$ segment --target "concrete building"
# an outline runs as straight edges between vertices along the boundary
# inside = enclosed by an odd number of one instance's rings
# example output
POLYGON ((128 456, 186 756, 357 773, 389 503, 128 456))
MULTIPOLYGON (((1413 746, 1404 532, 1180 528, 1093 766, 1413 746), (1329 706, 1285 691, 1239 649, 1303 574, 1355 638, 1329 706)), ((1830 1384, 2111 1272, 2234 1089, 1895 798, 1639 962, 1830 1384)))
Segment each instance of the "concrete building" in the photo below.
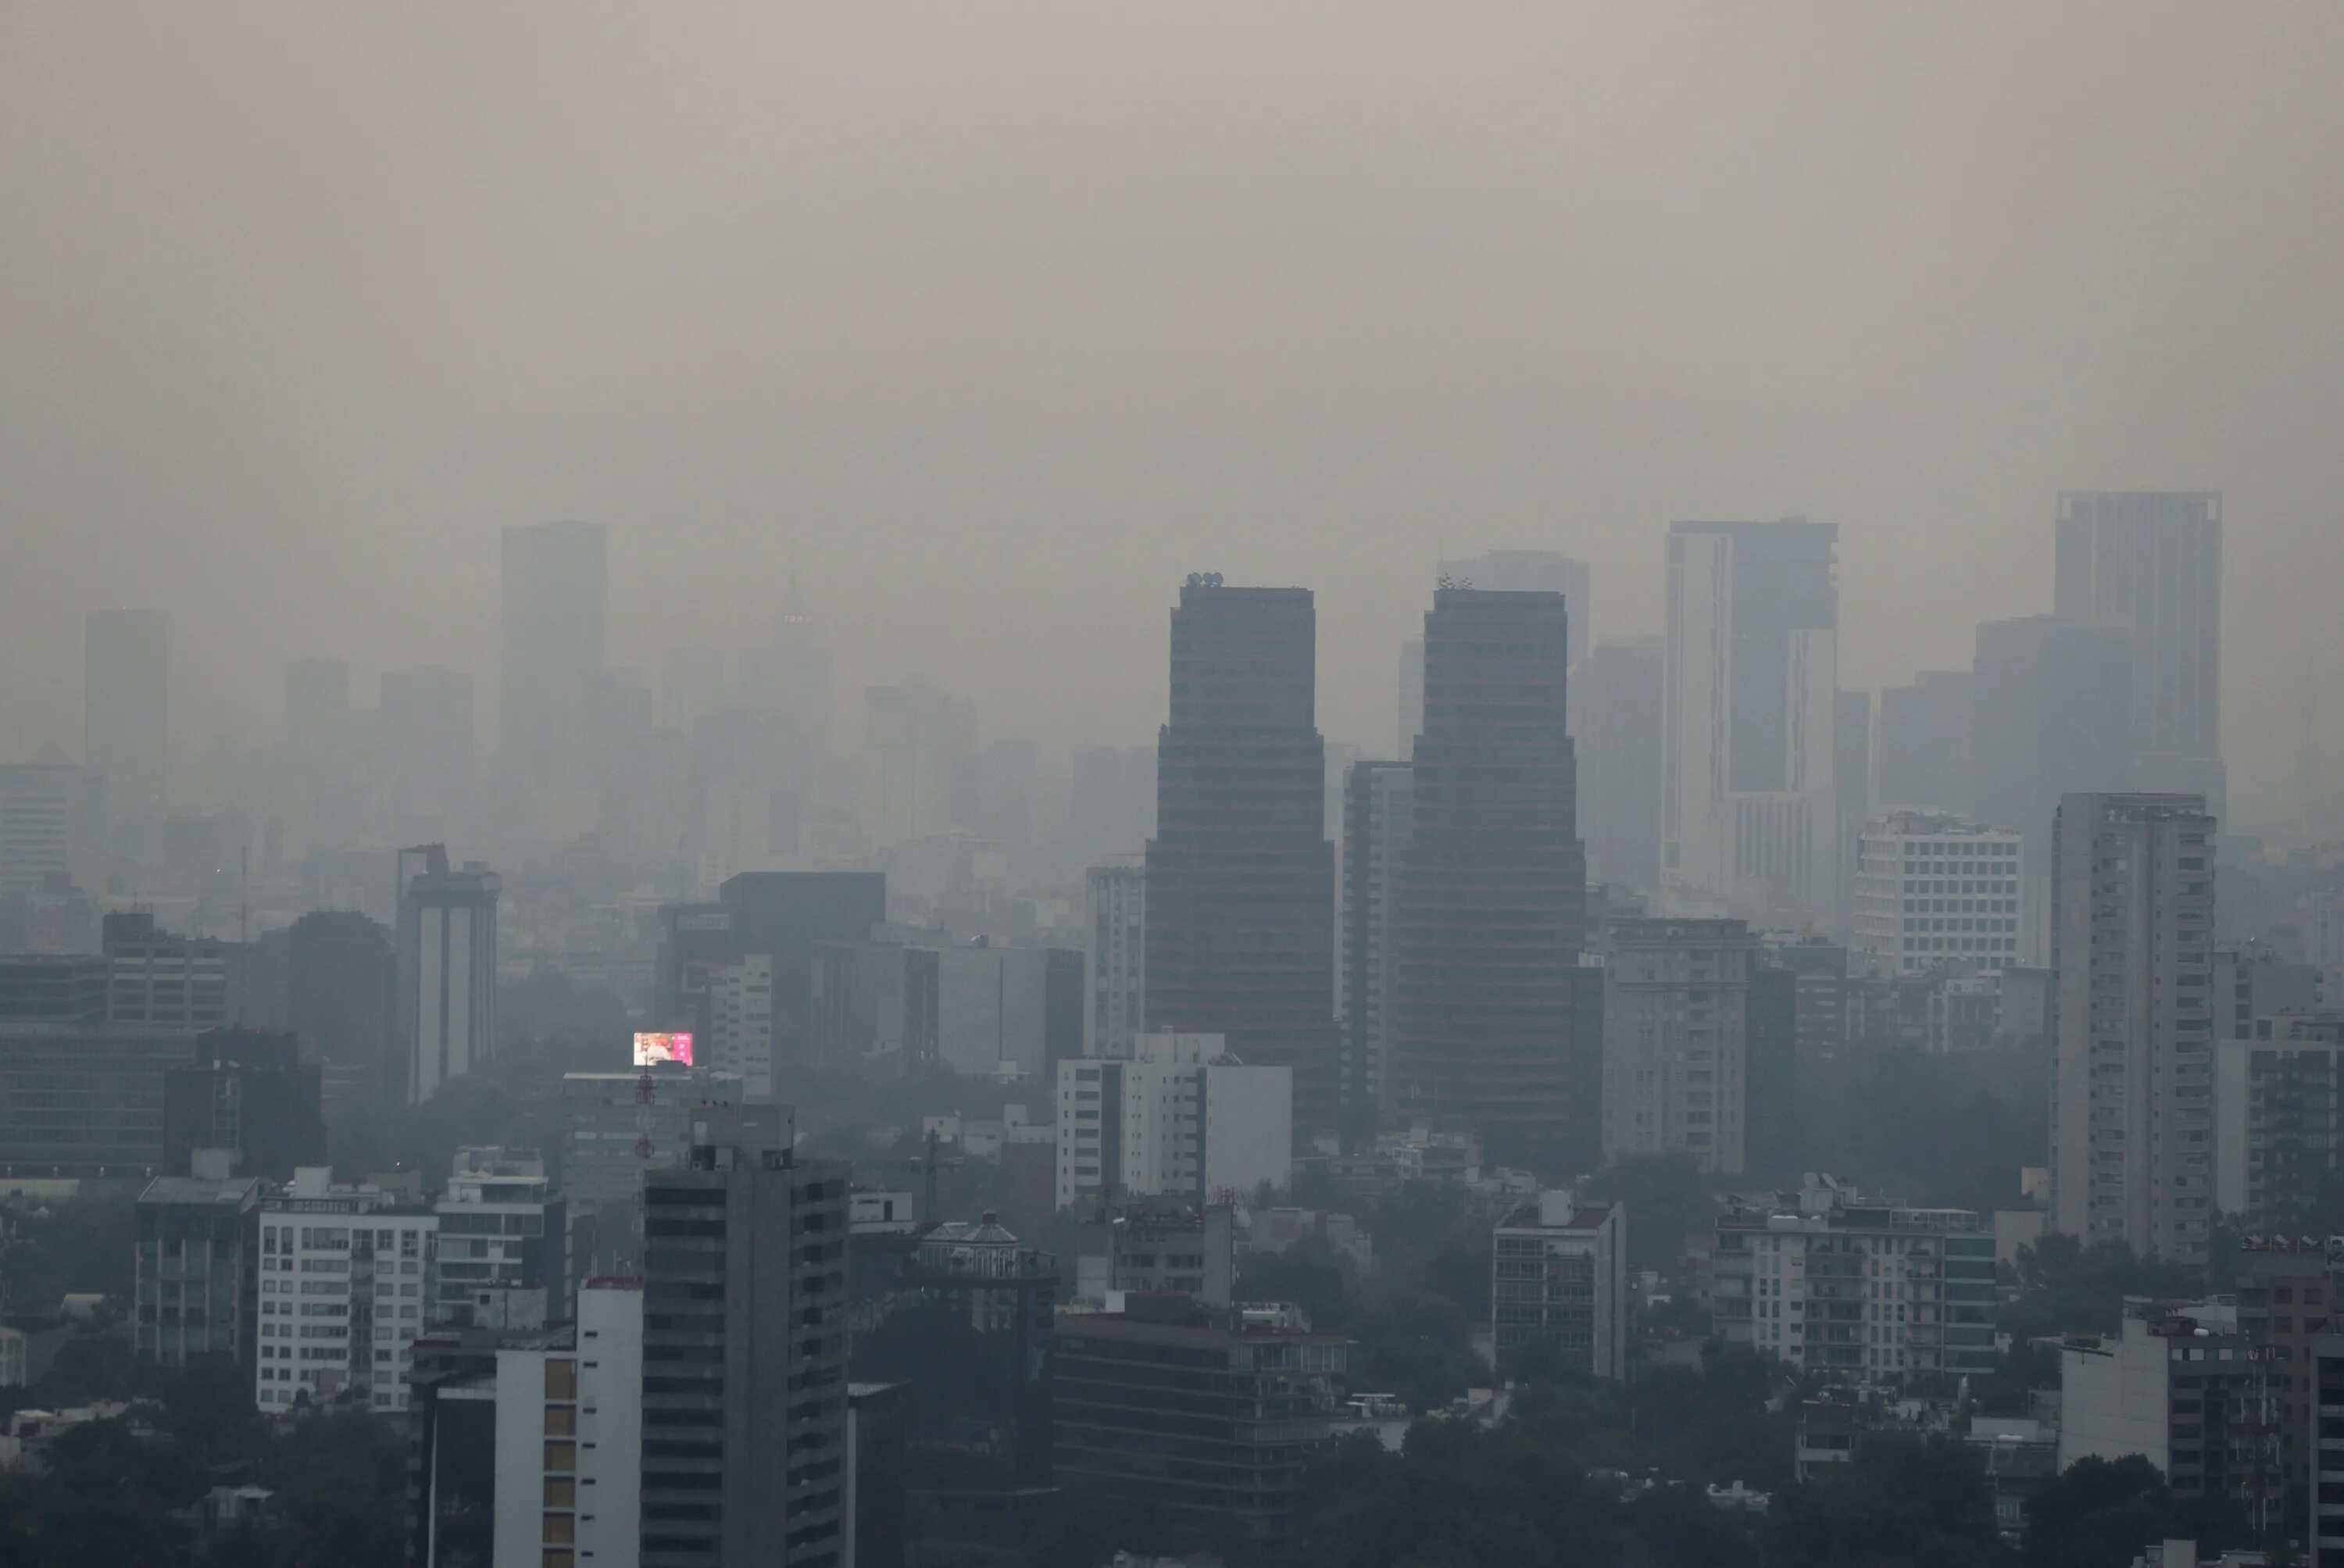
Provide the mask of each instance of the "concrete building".
POLYGON ((258 1221, 262 1186, 259 1178, 209 1174, 157 1178, 140 1196, 135 1209, 134 1351, 141 1364, 176 1369, 212 1360, 247 1366, 255 1360, 259 1244, 258 1221))
POLYGON ((1132 1294, 1179 1294, 1209 1307, 1229 1308, 1234 1302, 1236 1244, 1235 1209, 1227 1202, 1194 1206, 1151 1207, 1141 1205, 1103 1207, 1084 1222, 1078 1231, 1075 1300, 1107 1310, 1121 1296, 1132 1294))
POLYGON ((108 966, 108 1020, 116 1025, 193 1031, 221 1027, 237 1021, 244 1003, 248 950, 240 944, 177 936, 160 929, 152 913, 124 911, 106 915, 102 921, 102 944, 108 966))
POLYGON ((739 1076, 705 1069, 658 1069, 647 1072, 564 1074, 558 1108, 563 1142, 563 1189, 573 1218, 575 1249, 588 1275, 629 1275, 640 1272, 644 1172, 680 1162, 690 1155, 692 1115, 703 1106, 742 1103, 744 1087, 739 1076))
POLYGON ((1840 865, 1834 728, 1837 694, 1835 525, 1795 519, 1773 521, 1672 524, 1667 541, 1662 897, 1669 913, 1732 915, 1775 923, 1829 924, 1836 910, 1840 865))
POLYGON ((1346 779, 1342 882, 1342 1057, 1339 1091, 1344 1131, 1353 1138, 1370 1134, 1392 1108, 1393 1003, 1395 911, 1400 869, 1412 837, 1414 804, 1413 772, 1407 763, 1369 760, 1353 764, 1346 779))
POLYGON ((1086 1016, 1083 955, 1071 949, 996 947, 985 944, 938 947, 934 970, 936 986, 935 1057, 962 1073, 1049 1081, 1056 1064, 1080 1052, 1086 1016))
POLYGON ((405 1104, 422 1105, 448 1080, 464 1076, 494 1055, 497 1033, 497 907, 502 882, 478 861, 452 869, 443 845, 430 845, 400 851, 398 966, 394 1001, 399 1044, 396 1064, 405 1104))
POLYGON ((1281 1315, 1208 1308, 1182 1296, 1133 1296, 1120 1313, 1060 1310, 1056 1320, 1058 1346, 1054 1378, 1056 1483, 1078 1493, 1145 1497, 1176 1514, 1214 1521, 1265 1552, 1290 1545, 1298 1526, 1304 1477, 1313 1459, 1332 1442, 1348 1348, 1341 1335, 1311 1332, 1281 1315), (1183 1369, 1177 1380, 1165 1378, 1167 1365, 1183 1369))
POLYGON ((1943 814, 1897 810, 1874 817, 1864 828, 1858 845, 1854 893, 1852 950, 1875 974, 1920 973, 1957 961, 1990 974, 2019 963, 2020 936, 2030 917, 2021 864, 2022 835, 1943 814))
POLYGON ((502 533, 499 766, 526 787, 571 786, 582 782, 607 670, 608 571, 606 530, 581 521, 506 527, 502 533))
POLYGON ((197 1036, 191 1061, 165 1072, 163 1109, 166 1169, 173 1176, 190 1175, 196 1150, 211 1149, 227 1153, 237 1174, 286 1182, 298 1168, 325 1164, 328 1146, 318 1066, 300 1060, 298 1039, 291 1033, 249 1029, 213 1029, 197 1036))
POLYGON ((0 1174, 59 1178, 152 1176, 165 1165, 164 1106, 166 1076, 193 1057, 193 1031, 66 1021, 0 1019, 0 1174))
POLYGON ((102 775, 113 850, 149 860, 159 852, 161 825, 169 810, 168 768, 169 741, 168 620, 161 611, 98 608, 85 617, 84 764, 102 775))
POLYGON ((419 1568, 459 1568, 471 1564, 631 1564, 641 1562, 643 1316, 642 1288, 632 1280, 596 1280, 579 1292, 577 1320, 531 1330, 442 1329, 428 1333, 415 1346, 414 1395, 409 1410, 409 1561, 419 1568))
POLYGON ((1976 766, 1974 747, 1975 686, 1972 671, 1923 671, 1906 686, 1884 688, 1880 693, 1875 744, 1877 794, 1884 809, 1958 814, 1969 812, 1976 766))
POLYGON ((1741 1199, 1717 1223, 1709 1300, 1717 1332, 1727 1343, 1749 1344, 1806 1372, 1867 1385, 1942 1391, 1967 1377, 1985 1377, 1997 1366, 1995 1243, 1991 1223, 1970 1210, 1918 1209, 1861 1196, 1825 1177, 1795 1190, 1741 1199))
POLYGON ((534 1151, 476 1147, 457 1150, 447 1186, 437 1201, 439 1233, 438 1268, 427 1318, 433 1325, 524 1328, 564 1320, 571 1316, 570 1219, 566 1201, 547 1175, 544 1161, 534 1151))
POLYGON ((1625 1206, 1618 1203, 1578 1204, 1568 1191, 1545 1191, 1502 1219, 1493 1233, 1492 1340, 1501 1367, 1535 1341, 1549 1342, 1561 1351, 1570 1366, 1591 1376, 1625 1380, 1631 1346, 1625 1206))
POLYGON ((2198 794, 2220 815, 2225 784, 2220 737, 2221 496, 2211 492, 2128 492, 2076 491, 2059 494, 2056 542, 2056 611, 2065 620, 2114 622, 2125 626, 2129 637, 2131 791, 2198 794))
POLYGON ((2133 1298, 2117 1335, 2071 1335, 2061 1346, 2061 1423, 2057 1461, 2063 1472, 2084 1458, 2144 1457, 2162 1473, 2180 1502, 2228 1496, 2244 1507, 2251 1527, 2259 1532, 2279 1525, 2286 1488, 2275 1379, 2288 1374, 2272 1346, 2239 1333, 2237 1310, 2218 1302, 2173 1306, 2133 1298))
POLYGON ((2214 1045, 2213 1143, 2215 1207, 2220 1214, 2237 1218, 2249 1233, 2302 1233, 2316 1225, 2319 1198, 2344 1169, 2344 1013, 2255 1017, 2242 1028, 2226 1017, 2221 1027, 2239 1032, 2214 1045))
POLYGON ((1706 1172, 1738 1173, 1745 1164, 1747 1017, 1749 987, 1757 945, 1741 920, 1614 920, 1604 986, 1601 1089, 1602 1151, 1606 1159, 1641 1153, 1687 1153, 1706 1172))
POLYGON ((335 1184, 325 1168, 305 1168, 285 1188, 266 1194, 261 1202, 256 1403, 264 1413, 282 1413, 299 1402, 322 1402, 350 1392, 378 1412, 405 1408, 413 1340, 424 1330, 436 1277, 439 1217, 423 1205, 402 1202, 394 1193, 364 1184, 335 1184))
POLYGON ((1568 621, 1561 595, 1442 587, 1425 620, 1426 708, 1412 764, 1413 821, 1393 909, 1392 1054, 1396 1103, 1413 1114, 1459 1118, 1506 1158, 1531 1164, 1554 1159, 1569 1109, 1591 1098, 1596 1062, 1571 1028, 1587 900, 1584 853, 1576 830, 1576 755, 1566 726, 1568 621))
MULTIPOLYGON (((1975 773, 1970 798, 1977 819, 2020 832, 2026 903, 2034 910, 2048 910, 2053 821, 2064 794, 2125 788, 2130 776, 2130 641, 2120 624, 2036 617, 1980 623, 1975 637, 1973 726, 1975 773)), ((2036 930, 2022 929, 2020 953, 2030 966, 2048 964, 2048 932, 2037 922, 2036 930)))
POLYGON ((688 1162, 645 1174, 645 1239, 641 1561, 645 1568, 714 1568, 753 1560, 803 1568, 840 1568, 845 1522, 847 1165, 796 1158, 789 1110, 778 1107, 707 1107, 695 1113, 688 1162))
POLYGON ((1334 1025, 1334 853, 1325 833, 1325 750, 1315 723, 1315 608, 1308 589, 1223 587, 1217 574, 1194 574, 1183 588, 1171 621, 1169 719, 1158 736, 1157 829, 1147 850, 1146 1015, 1147 1029, 1219 1034, 1247 1064, 1291 1068, 1298 1137, 1337 1126, 1338 1054, 1334 1025))
POLYGON ((1056 1209, 1139 1196, 1226 1199, 1250 1195, 1264 1180, 1281 1188, 1290 1179, 1292 1158, 1290 1068, 1246 1065, 1229 1054, 1218 1036, 1159 1033, 1138 1036, 1128 1059, 1070 1059, 1057 1065, 1056 1209))
MULTIPOLYGON (((356 911, 318 911, 304 915, 283 933, 283 1000, 268 1008, 271 1022, 293 1033, 322 1067, 327 1116, 330 1126, 347 1112, 371 1113, 381 1102, 386 1083, 395 1082, 391 1016, 395 966, 392 935, 382 925, 356 911)), ((273 945, 266 936, 260 945, 265 951, 273 945)))
POLYGON ((696 1063, 741 1078, 743 1098, 755 1103, 772 1100, 778 1086, 774 1062, 773 957, 754 953, 732 963, 709 966, 704 969, 701 993, 704 1019, 700 1026, 703 1042, 696 1063))
POLYGON ((2285 960, 2266 942, 2219 945, 2213 951, 2210 990, 2217 1037, 2247 1033, 2260 1017, 2309 1015, 2322 1010, 2324 1000, 2323 970, 2312 964, 2285 960))
POLYGON ((1590 878, 1652 893, 1660 887, 1662 828, 1664 675, 1663 641, 1656 636, 1601 640, 1573 671, 1572 733, 1584 743, 1580 759, 1579 825, 1585 844, 1590 878))
POLYGON ((1143 1029, 1145 1014, 1146 872, 1142 865, 1092 865, 1086 872, 1086 909, 1084 1054, 1092 1057, 1126 1055, 1131 1040, 1143 1029))
POLYGON ((2204 1260, 2213 1221, 2213 822, 2198 795, 2079 795, 2066 797, 2055 828, 2052 929, 2055 1055, 2051 1126, 2051 1229, 2086 1241, 2124 1240, 2138 1253, 2187 1263, 2204 1260))
POLYGON ((105 891, 105 797, 102 776, 93 769, 74 766, 53 751, 42 761, 28 764, 0 765, 0 898, 38 893, 58 875, 86 895, 105 891))
MULTIPOLYGON (((817 942, 860 941, 886 918, 887 884, 884 872, 744 872, 726 879, 719 888, 720 902, 731 915, 729 933, 693 922, 688 930, 681 921, 672 935, 686 950, 730 960, 744 955, 770 955, 773 960, 774 1059, 777 1072, 811 1048, 814 1037, 811 1002, 811 964, 817 942)), ((676 955, 661 958, 662 977, 685 967, 676 955)))

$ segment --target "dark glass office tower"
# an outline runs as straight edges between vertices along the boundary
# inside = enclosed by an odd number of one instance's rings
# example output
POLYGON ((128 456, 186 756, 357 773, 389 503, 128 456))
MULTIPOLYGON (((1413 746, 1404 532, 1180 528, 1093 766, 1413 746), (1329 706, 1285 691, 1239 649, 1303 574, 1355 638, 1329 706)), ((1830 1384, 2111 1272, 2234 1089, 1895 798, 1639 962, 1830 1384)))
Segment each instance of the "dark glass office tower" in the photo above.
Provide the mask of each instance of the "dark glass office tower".
POLYGON ((1414 821, 1399 878, 1396 924, 1394 1055, 1400 1108, 1461 1121, 1480 1133, 1491 1158, 1553 1162, 1594 1078, 1576 1069, 1571 1023, 1585 909, 1585 855, 1576 830, 1576 758, 1566 727, 1567 611, 1560 593, 1441 589, 1426 621, 1425 722, 1413 755, 1414 821))
POLYGON ((1147 847, 1146 1017, 1149 1028, 1219 1034, 1248 1065, 1291 1066, 1298 1137, 1336 1127, 1337 1056, 1333 1021, 1334 857, 1325 832, 1324 746, 1315 724, 1315 607, 1308 589, 1223 587, 1216 576, 1191 575, 1171 616, 1169 723, 1159 732, 1157 833, 1147 847))

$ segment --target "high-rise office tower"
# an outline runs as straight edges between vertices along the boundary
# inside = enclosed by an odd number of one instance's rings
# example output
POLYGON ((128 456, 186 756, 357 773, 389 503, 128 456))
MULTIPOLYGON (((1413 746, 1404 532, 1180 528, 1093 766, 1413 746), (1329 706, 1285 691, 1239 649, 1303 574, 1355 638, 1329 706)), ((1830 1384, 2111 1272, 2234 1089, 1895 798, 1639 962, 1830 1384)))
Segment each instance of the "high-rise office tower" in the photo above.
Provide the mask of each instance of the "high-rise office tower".
POLYGON ((1633 1154, 1689 1153, 1703 1172, 1737 1173, 1745 1168, 1750 1090, 1746 1079, 1751 978, 1756 965, 1756 941, 1740 920, 1627 919, 1612 922, 1605 984, 1601 1091, 1602 1152, 1608 1160, 1633 1154))
POLYGON ((1831 918, 1839 902, 1840 845, 1835 778, 1836 641, 1835 525, 1790 519, 1773 521, 1673 523, 1667 540, 1662 902, 1686 914, 1722 908, 1737 916, 1795 922, 1831 918))
POLYGON ((1395 755, 1404 759, 1411 754, 1416 735, 1421 731, 1423 716, 1424 646, 1420 639, 1409 639, 1401 644, 1397 674, 1397 732, 1395 755))
POLYGON ((1885 807, 1965 814, 1974 784, 1974 683, 1972 672, 1919 672, 1911 685, 1884 688, 1880 693, 1877 729, 1877 774, 1879 797, 1885 807))
POLYGON ((2198 794, 2077 794, 2062 800, 2055 826, 2051 939, 2055 1057, 2051 1114, 2051 1229, 2086 1242, 2124 1241, 2138 1253, 2191 1264, 2205 1260, 2213 1221, 2213 956, 2215 821, 2198 794))
POLYGON ((2118 624, 2037 616, 1980 623, 1975 632, 1974 731, 1975 770, 1973 795, 1977 820, 2020 834, 2025 909, 2017 953, 2022 963, 2038 967, 2048 963, 2048 935, 2040 917, 2049 909, 2052 825, 2061 800, 2066 794, 2120 791, 2130 775, 2130 635, 2118 624))
POLYGON ((290 661, 287 667, 285 728, 288 747, 298 755, 308 756, 335 743, 350 714, 350 671, 347 661, 328 657, 305 657, 290 661))
POLYGON ((161 824, 168 810, 168 622, 162 612, 133 609, 101 609, 89 612, 85 621, 84 764, 103 775, 109 821, 118 827, 134 826, 133 838, 116 846, 146 855, 159 850, 161 824))
POLYGON ((1596 1079, 1576 1057, 1571 1023, 1586 901, 1584 853, 1576 831, 1576 767, 1566 723, 1567 609, 1560 593, 1440 589, 1425 623, 1427 708, 1412 765, 1415 798, 1411 838, 1401 862, 1393 957, 1393 1056, 1397 1101, 1413 1110, 1464 1119, 1493 1149, 1528 1159, 1552 1153, 1572 1106, 1582 1103, 1596 1079))
POLYGON ((2199 793, 2220 815, 2225 781, 2220 745, 2221 497, 2218 493, 2068 491, 2059 497, 2056 561, 2056 611, 2065 620, 2116 622, 2127 627, 2130 641, 2132 790, 2199 793))
POLYGON ((845 1162, 799 1159, 786 1107, 707 1106, 694 1113, 692 1153, 681 1166, 644 1173, 642 1538, 642 1568, 718 1568, 753 1562, 804 1568, 844 1568, 847 1305, 845 1288, 849 1169, 845 1162))
POLYGON ((1591 602, 1591 569, 1587 563, 1550 550, 1494 550, 1470 559, 1445 560, 1438 563, 1438 581, 1455 587, 1502 592, 1551 592, 1563 595, 1569 622, 1568 668, 1576 672, 1589 654, 1593 623, 1591 602))
POLYGON ((1344 814, 1342 935, 1344 1004, 1340 1094, 1345 1133, 1355 1137, 1369 1133, 1390 1109, 1394 919, 1400 868, 1413 833, 1414 794, 1411 764, 1369 759, 1352 764, 1347 784, 1344 814))
POLYGON ((576 783, 581 774, 606 673, 608 599, 607 532, 601 525, 575 522, 510 526, 503 531, 501 581, 501 676, 499 710, 501 766, 527 785, 576 783))
POLYGON ((1304 1136, 1336 1126, 1337 1068, 1333 1017, 1333 852, 1324 832, 1324 746, 1315 724, 1315 606, 1308 589, 1223 587, 1217 575, 1191 575, 1171 616, 1169 720, 1158 735, 1157 828, 1147 849, 1146 1015, 1149 1028, 1220 1035, 1245 1063, 1292 1067, 1297 1134, 1304 1136))
POLYGON ((0 897, 36 893, 60 875, 86 895, 104 892, 104 781, 96 770, 75 766, 53 751, 30 764, 0 765, 0 897))
POLYGON ((386 673, 381 675, 379 727, 382 762, 389 794, 389 805, 399 826, 445 830, 470 801, 476 778, 474 691, 471 674, 434 664, 386 673))
POLYGON ((1086 883, 1085 1056, 1095 1057, 1127 1057, 1145 1020, 1146 872, 1136 865, 1087 867, 1086 883))
POLYGON ((492 1056, 496 1047, 497 909, 501 880, 478 861, 452 869, 443 845, 433 844, 399 852, 399 902, 395 1011, 400 1046, 394 1063, 405 1103, 419 1106, 449 1079, 463 1076, 492 1056))
POLYGON ((1580 823, 1592 879, 1652 892, 1659 886, 1662 839, 1663 665, 1662 640, 1656 637, 1607 639, 1596 643, 1572 679, 1573 733, 1584 743, 1581 771, 1580 823))

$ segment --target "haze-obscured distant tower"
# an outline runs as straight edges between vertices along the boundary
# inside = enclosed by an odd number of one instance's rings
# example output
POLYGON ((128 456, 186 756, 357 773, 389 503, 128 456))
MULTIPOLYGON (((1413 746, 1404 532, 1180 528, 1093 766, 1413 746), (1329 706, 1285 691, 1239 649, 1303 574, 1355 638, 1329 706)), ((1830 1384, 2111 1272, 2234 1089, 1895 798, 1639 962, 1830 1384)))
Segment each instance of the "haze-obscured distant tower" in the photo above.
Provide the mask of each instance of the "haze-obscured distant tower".
POLYGON ((1552 1152, 1568 1117, 1597 1090, 1596 1063, 1579 1059, 1571 1026, 1585 914, 1585 856, 1576 831, 1576 760, 1567 729, 1567 612, 1562 594, 1441 588, 1425 622, 1426 713, 1413 759, 1414 814, 1395 906, 1393 1063, 1399 1104, 1415 1113, 1457 1118, 1480 1133, 1494 1156, 1535 1160, 1552 1152))
POLYGON ((160 853, 162 822, 168 810, 168 622, 161 611, 100 608, 86 616, 83 763, 103 776, 108 820, 116 830, 134 830, 114 847, 143 857, 160 853))
POLYGON ((1191 575, 1171 616, 1169 721, 1158 734, 1157 831, 1147 848, 1146 1013, 1149 1028, 1224 1036, 1229 1050, 1248 1065, 1292 1067, 1297 1140, 1336 1126, 1337 1067, 1333 1017, 1334 925, 1333 854, 1324 828, 1324 745, 1315 724, 1315 607, 1308 589, 1224 587, 1216 575, 1191 575))
POLYGON ((380 678, 380 733, 382 755, 393 815, 399 826, 445 830, 470 801, 476 776, 476 735, 473 682, 470 673, 434 665, 387 672, 380 678))
POLYGON ((2052 934, 2054 1068, 2051 1113, 2051 1229, 2088 1244, 2122 1240, 2138 1253, 2196 1265, 2207 1257, 2213 1219, 2214 821, 2198 794, 2068 794, 2060 804, 2055 832, 2052 934))
POLYGON ((502 540, 502 656, 499 716, 501 766, 527 785, 576 783, 583 770, 592 723, 601 706, 607 660, 608 573, 606 529, 595 523, 557 522, 506 527, 502 540))
POLYGON ((1840 842, 1835 779, 1836 637, 1835 525, 1790 519, 1773 521, 1673 523, 1667 540, 1662 902, 1678 913, 1713 911, 1793 924, 1833 921, 1839 903, 1840 842))
POLYGON ((1657 637, 1608 639, 1596 643, 1572 683, 1573 733, 1587 744, 1581 760, 1580 819, 1591 878, 1651 893, 1659 887, 1662 839, 1663 676, 1662 642, 1657 637))
POLYGON ((1968 812, 1974 783, 1974 675, 1970 671, 1927 671, 1917 673, 1912 685, 1885 687, 1880 693, 1877 729, 1877 788, 1884 809, 1927 810, 1963 814, 1968 812))
POLYGON ((2221 815, 2226 782, 2220 747, 2221 496, 2215 492, 2065 491, 2060 496, 2056 534, 2056 610, 2065 620, 2114 622, 2127 626, 2130 635, 2132 790, 2192 793, 2205 795, 2214 814, 2221 815))
POLYGON ((1352 764, 1347 781, 1343 829, 1342 980, 1344 992, 1341 1087, 1344 1131, 1354 1138, 1372 1132, 1391 1108, 1392 987, 1395 905, 1401 865, 1413 834, 1414 793, 1410 763, 1367 759, 1352 764))
POLYGON ((95 770, 73 765, 51 748, 35 764, 0 765, 0 898, 38 893, 58 876, 86 895, 104 892, 104 781, 95 770))

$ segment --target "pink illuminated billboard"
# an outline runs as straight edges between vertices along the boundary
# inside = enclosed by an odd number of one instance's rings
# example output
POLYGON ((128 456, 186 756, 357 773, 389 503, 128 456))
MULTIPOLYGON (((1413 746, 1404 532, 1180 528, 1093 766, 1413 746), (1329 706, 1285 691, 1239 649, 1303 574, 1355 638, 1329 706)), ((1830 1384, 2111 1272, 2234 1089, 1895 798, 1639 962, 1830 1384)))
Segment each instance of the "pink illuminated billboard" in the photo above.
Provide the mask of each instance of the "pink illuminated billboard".
POLYGON ((686 1066, 692 1065, 692 1036, 688 1033, 639 1033, 633 1035, 633 1063, 638 1067, 670 1063, 686 1066))

